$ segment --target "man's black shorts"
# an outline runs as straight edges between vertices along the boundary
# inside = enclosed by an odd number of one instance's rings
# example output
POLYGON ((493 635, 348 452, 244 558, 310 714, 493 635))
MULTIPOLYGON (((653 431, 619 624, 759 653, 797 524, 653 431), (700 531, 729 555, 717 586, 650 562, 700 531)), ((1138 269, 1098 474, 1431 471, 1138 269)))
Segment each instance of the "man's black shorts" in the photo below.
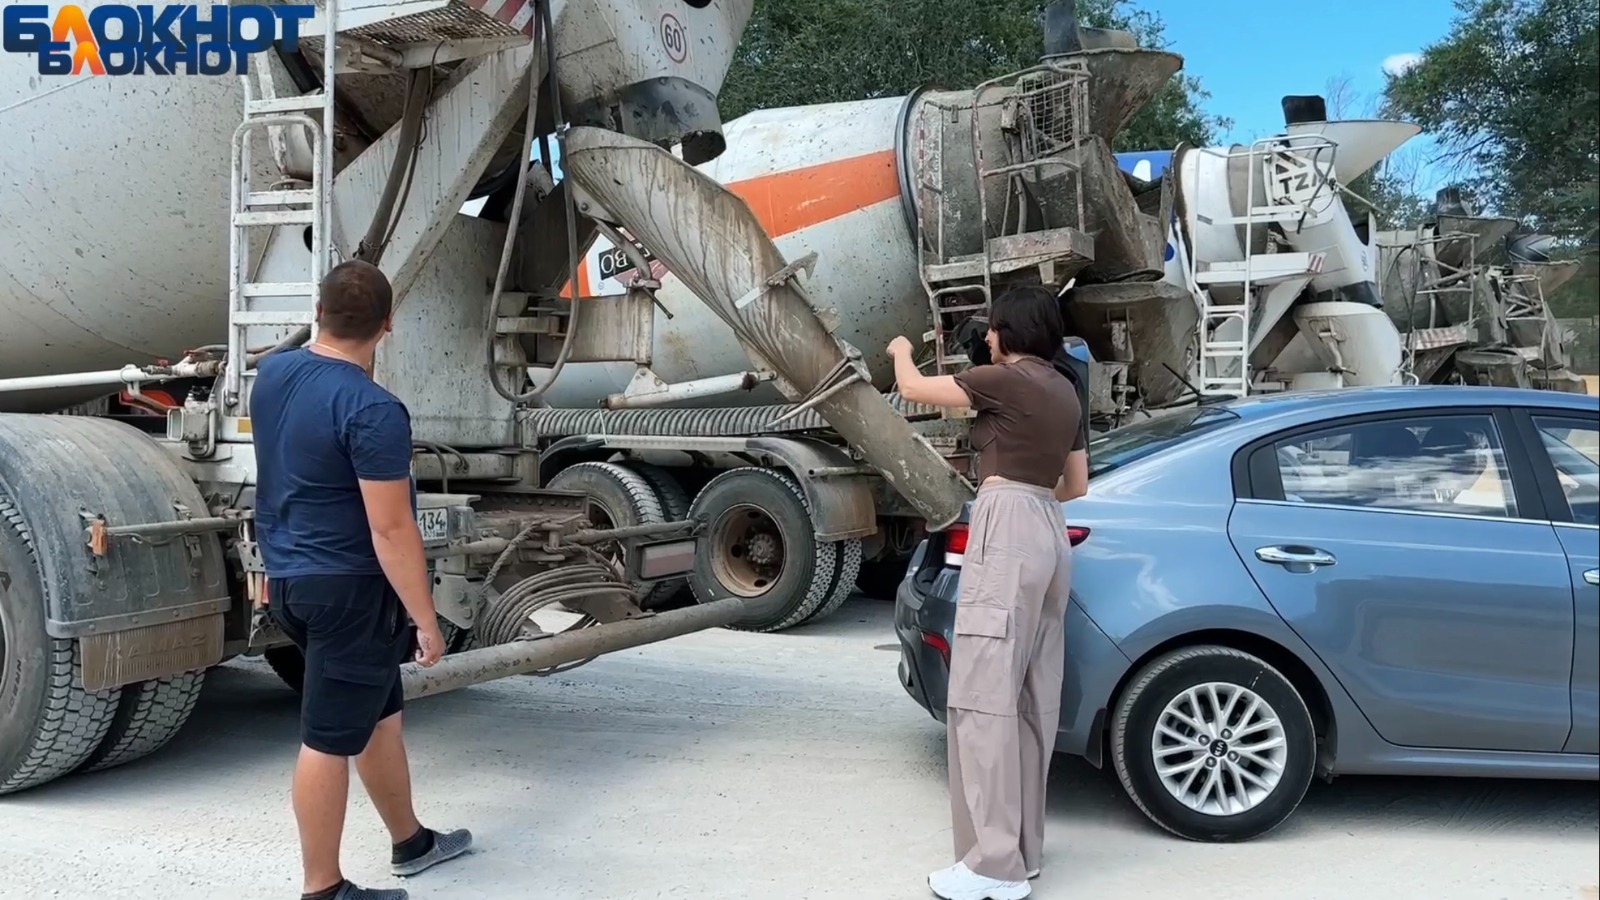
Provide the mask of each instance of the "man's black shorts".
POLYGON ((273 579, 269 586, 269 614, 306 657, 302 696, 302 742, 311 749, 337 756, 354 756, 363 752, 379 721, 402 711, 404 695, 399 666, 413 654, 413 628, 401 602, 383 575, 328 576, 273 579))

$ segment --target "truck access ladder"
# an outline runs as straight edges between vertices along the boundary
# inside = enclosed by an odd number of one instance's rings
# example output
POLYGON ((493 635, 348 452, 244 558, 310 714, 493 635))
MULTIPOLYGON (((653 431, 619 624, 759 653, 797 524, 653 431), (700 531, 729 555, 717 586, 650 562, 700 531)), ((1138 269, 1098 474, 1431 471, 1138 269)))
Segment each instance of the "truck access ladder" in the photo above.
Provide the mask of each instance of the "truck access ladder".
MULTIPOLYGON (((966 319, 989 316, 996 278, 1029 269, 1047 269, 1058 263, 1083 262, 1086 248, 1079 148, 1088 120, 1088 69, 1081 61, 1059 60, 984 83, 974 90, 969 108, 970 152, 980 224, 981 245, 978 253, 952 254, 946 243, 949 219, 943 147, 944 131, 940 131, 920 184, 926 203, 918 203, 917 222, 921 280, 928 296, 933 328, 924 338, 933 342, 935 375, 954 374, 971 364, 967 354, 950 347, 950 337, 966 319), (1051 171, 1063 175, 1071 199, 1066 203, 1046 203, 1036 195, 1040 184, 1051 171), (997 115, 1008 161, 990 168, 983 143, 997 115), (1006 193, 1001 220, 993 223, 991 205, 997 187, 1006 193), (935 208, 932 235, 927 227, 927 206, 935 208), (1037 218, 1029 222, 1030 207, 1037 218)), ((971 416, 971 411, 944 410, 945 417, 971 416)))
POLYGON ((334 231, 336 76, 351 73, 392 73, 461 61, 530 43, 540 5, 534 0, 359 0, 317 0, 317 15, 301 30, 300 45, 321 56, 321 89, 300 96, 278 97, 273 87, 270 52, 255 55, 248 74, 241 74, 245 95, 243 120, 233 137, 231 153, 229 307, 230 323, 223 398, 230 415, 243 415, 251 369, 248 357, 267 347, 251 347, 252 341, 273 345, 304 327, 316 332, 314 320, 320 282, 338 253, 334 231), (304 225, 310 251, 303 280, 255 280, 257 260, 251 250, 252 228, 292 228, 304 225), (264 128, 282 179, 262 190, 252 183, 251 139, 264 128))
MULTIPOLYGON (((1252 391, 1251 353, 1268 330, 1257 322, 1274 323, 1324 266, 1324 252, 1256 252, 1258 228, 1272 241, 1268 227, 1274 224, 1290 226, 1317 217, 1316 201, 1338 198, 1330 179, 1336 145, 1318 136, 1281 135, 1256 141, 1247 148, 1233 148, 1223 156, 1229 177, 1221 181, 1226 191, 1236 172, 1246 181, 1244 213, 1230 217, 1199 217, 1203 225, 1237 226, 1242 234, 1243 260, 1200 262, 1191 246, 1185 275, 1198 304, 1197 388, 1203 397, 1244 397, 1252 391), (1304 172, 1308 177, 1303 183, 1312 185, 1308 196, 1273 188, 1304 172), (1227 287, 1229 296, 1221 301, 1213 296, 1213 288, 1227 287)), ((1200 202, 1200 209, 1213 208, 1200 202)))
MULTIPOLYGON (((322 90, 302 96, 276 98, 265 57, 256 59, 253 74, 240 74, 244 90, 244 118, 232 138, 230 196, 229 327, 224 405, 235 406, 245 401, 244 379, 253 375, 247 361, 250 333, 257 328, 294 329, 309 326, 315 334, 315 312, 319 289, 331 255, 332 174, 336 53, 327 53, 323 59, 322 90), (306 280, 289 282, 252 281, 251 229, 297 225, 310 228, 306 280), (256 190, 252 182, 251 138, 261 129, 270 129, 269 140, 279 172, 291 172, 287 128, 302 128, 311 149, 309 171, 295 174, 287 184, 301 184, 305 187, 288 187, 282 179, 265 190, 256 190), (258 98, 252 82, 258 80, 263 96, 258 98)), ((323 47, 335 46, 336 15, 323 14, 323 47)))

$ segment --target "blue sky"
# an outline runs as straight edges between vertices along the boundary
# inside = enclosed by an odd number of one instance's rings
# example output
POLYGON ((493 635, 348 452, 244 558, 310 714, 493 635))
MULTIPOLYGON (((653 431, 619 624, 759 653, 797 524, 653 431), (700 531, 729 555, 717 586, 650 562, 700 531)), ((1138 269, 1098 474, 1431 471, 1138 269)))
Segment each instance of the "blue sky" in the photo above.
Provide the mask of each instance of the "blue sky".
MULTIPOLYGON (((1233 128, 1221 138, 1244 143, 1282 131, 1281 96, 1288 94, 1324 94, 1331 79, 1347 76, 1355 108, 1346 115, 1357 118, 1370 115, 1384 86, 1384 66, 1398 66, 1447 34, 1457 14, 1453 0, 1341 0, 1296 12, 1282 0, 1136 0, 1131 4, 1161 15, 1170 49, 1184 56, 1184 72, 1199 78, 1212 96, 1206 106, 1208 112, 1233 119, 1233 128)), ((1398 152, 1412 155, 1424 170, 1422 188, 1431 189, 1443 176, 1428 169, 1429 141, 1423 134, 1398 152)))
MULTIPOLYGON (((1234 129, 1223 137, 1244 142, 1278 133, 1283 124, 1280 99, 1285 94, 1323 94, 1330 79, 1347 75, 1358 107, 1350 117, 1363 117, 1384 86, 1384 65, 1397 65, 1446 35, 1457 14, 1452 0, 1348 0, 1303 7, 1274 0, 1135 0, 1135 5, 1159 14, 1166 24, 1165 36, 1172 50, 1184 56, 1184 71, 1199 78, 1212 95, 1206 106, 1209 113, 1234 119, 1234 129)), ((1423 135, 1406 146, 1427 159, 1427 140, 1423 135)))

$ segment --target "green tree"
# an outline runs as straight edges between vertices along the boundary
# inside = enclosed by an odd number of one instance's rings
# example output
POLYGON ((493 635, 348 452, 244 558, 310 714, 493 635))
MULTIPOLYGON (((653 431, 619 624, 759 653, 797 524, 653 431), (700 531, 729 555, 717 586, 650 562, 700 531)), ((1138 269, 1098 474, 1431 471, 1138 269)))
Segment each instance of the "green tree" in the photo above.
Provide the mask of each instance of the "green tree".
MULTIPOLYGON (((728 121, 752 110, 905 95, 927 83, 958 90, 1034 65, 1043 53, 1042 10, 1046 3, 1033 0, 758 0, 720 96, 723 116, 728 121)), ((1209 96, 1195 78, 1179 73, 1116 138, 1114 150, 1171 148, 1182 142, 1208 147, 1229 122, 1206 114, 1201 106, 1209 96)), ((1079 0, 1079 15, 1084 24, 1129 30, 1138 35, 1142 46, 1164 47, 1161 19, 1147 12, 1129 8, 1125 0, 1079 0)))
POLYGON ((1495 213, 1521 218, 1540 230, 1575 243, 1593 242, 1600 213, 1597 193, 1600 177, 1600 47, 1596 37, 1600 13, 1594 0, 1456 0, 1460 15, 1445 38, 1424 50, 1420 62, 1389 82, 1386 93, 1390 112, 1417 123, 1438 138, 1441 158, 1487 208, 1495 213))
MULTIPOLYGON (((1349 191, 1371 204, 1381 229, 1402 231, 1416 228, 1432 218, 1432 204, 1421 191, 1421 161, 1413 146, 1405 145, 1347 185, 1349 191)), ((1348 73, 1329 79, 1324 90, 1328 117, 1334 120, 1382 117, 1383 97, 1356 93, 1348 73)), ((1360 206, 1353 206, 1352 211, 1359 211, 1360 206)))

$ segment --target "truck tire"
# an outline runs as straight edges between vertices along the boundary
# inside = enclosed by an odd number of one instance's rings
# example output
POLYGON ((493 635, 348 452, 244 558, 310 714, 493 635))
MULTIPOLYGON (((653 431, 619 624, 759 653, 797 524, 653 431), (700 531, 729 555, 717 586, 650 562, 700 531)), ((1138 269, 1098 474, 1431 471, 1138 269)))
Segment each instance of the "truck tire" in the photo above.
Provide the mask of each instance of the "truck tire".
POLYGON ((806 620, 833 596, 839 570, 838 547, 833 543, 817 541, 803 490, 790 474, 771 469, 750 467, 729 470, 712 479, 694 500, 690 513, 706 521, 689 584, 699 602, 706 603, 736 595, 747 599, 746 615, 726 627, 737 630, 771 633, 793 627, 806 620))
MULTIPOLYGON (((665 521, 679 521, 688 518, 691 502, 690 496, 674 474, 668 469, 651 464, 631 462, 625 466, 647 482, 654 492, 660 505, 665 521)), ((687 579, 681 577, 662 581, 643 601, 647 608, 658 609, 670 605, 687 587, 687 579)))
POLYGON ((835 613, 855 594, 863 557, 863 545, 859 539, 851 539, 835 543, 838 560, 838 569, 834 578, 834 585, 829 597, 824 604, 799 624, 808 625, 823 621, 835 613))
POLYGON ((19 511, 0 487, 0 710, 7 711, 0 718, 0 794, 8 794, 43 784, 75 770, 103 743, 121 695, 117 690, 90 694, 75 685, 80 656, 77 641, 51 638, 45 629, 46 607, 42 573, 30 533, 19 511))
MULTIPOLYGON (((602 529, 661 523, 667 521, 661 502, 651 484, 640 475, 620 464, 601 462, 584 462, 566 468, 552 477, 546 486, 551 489, 583 492, 590 497, 590 521, 593 528, 602 529)), ((649 594, 639 602, 648 602, 649 594)))
POLYGON ((1311 713, 1293 683, 1263 659, 1228 647, 1209 645, 1176 649, 1154 660, 1135 675, 1116 705, 1110 727, 1112 765, 1127 795, 1148 818, 1172 834, 1196 842, 1239 842, 1257 837, 1280 825, 1300 804, 1312 780, 1318 748, 1311 713), (1158 771, 1158 752, 1166 772, 1158 771))
POLYGON ((194 710, 205 680, 205 672, 195 672, 168 678, 148 681, 124 687, 107 733, 99 746, 78 769, 83 772, 100 771, 134 761, 161 749, 181 730, 194 710))

